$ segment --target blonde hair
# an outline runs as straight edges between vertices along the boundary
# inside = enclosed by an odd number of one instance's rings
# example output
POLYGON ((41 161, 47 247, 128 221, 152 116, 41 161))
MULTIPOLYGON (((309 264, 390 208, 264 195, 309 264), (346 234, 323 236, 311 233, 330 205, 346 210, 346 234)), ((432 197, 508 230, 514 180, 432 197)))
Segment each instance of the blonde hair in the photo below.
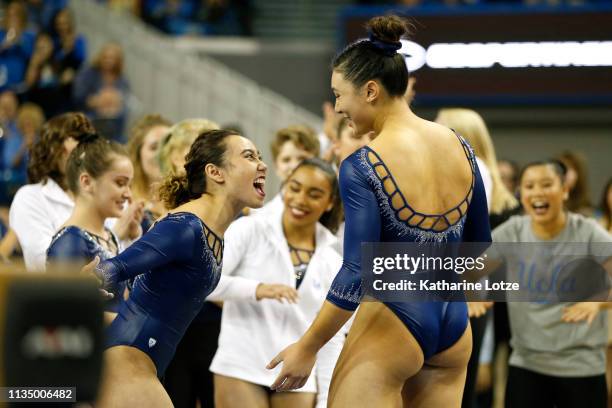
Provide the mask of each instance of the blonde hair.
POLYGON ((103 54, 109 49, 114 49, 119 51, 119 58, 117 64, 113 70, 113 74, 117 76, 121 76, 123 72, 124 62, 124 52, 122 47, 119 43, 115 42, 108 42, 103 45, 94 58, 92 62, 92 66, 96 69, 100 70, 101 69, 103 54))
POLYGON ((476 112, 470 109, 458 108, 446 108, 440 110, 436 120, 437 122, 453 129, 467 140, 473 149, 476 156, 480 158, 487 166, 491 176, 492 182, 492 192, 490 213, 497 214, 518 206, 518 201, 511 192, 510 193, 503 183, 499 171, 495 150, 487 127, 482 117, 476 112))
POLYGON ((292 142, 300 148, 310 153, 315 157, 319 156, 320 150, 320 143, 316 132, 311 127, 304 125, 293 125, 282 129, 278 130, 270 146, 274 161, 278 158, 282 146, 288 142, 292 142))
POLYGON ((220 126, 216 123, 207 119, 186 119, 177 123, 170 128, 167 136, 163 140, 158 155, 158 159, 161 171, 163 175, 167 175, 171 173, 178 173, 183 169, 175 169, 171 159, 173 153, 180 150, 191 146, 198 136, 205 131, 214 130, 219 130, 220 126))
POLYGON ((150 191, 151 183, 144 171, 142 165, 141 155, 140 153, 146 136, 154 127, 170 127, 173 123, 158 114, 149 114, 142 117, 135 123, 130 132, 127 146, 130 159, 134 167, 134 177, 132 183, 132 192, 135 198, 141 198, 150 199, 150 191))

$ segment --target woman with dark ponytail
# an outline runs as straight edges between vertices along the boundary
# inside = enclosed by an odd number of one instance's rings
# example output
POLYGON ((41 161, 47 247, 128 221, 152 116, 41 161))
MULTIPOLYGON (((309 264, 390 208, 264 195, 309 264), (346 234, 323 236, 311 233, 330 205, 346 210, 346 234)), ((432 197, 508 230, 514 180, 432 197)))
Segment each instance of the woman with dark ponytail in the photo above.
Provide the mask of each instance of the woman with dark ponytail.
POLYGON ((283 361, 282 369, 271 388, 280 391, 299 388, 305 384, 315 362, 318 350, 329 341, 360 306, 333 374, 328 401, 328 407, 387 407, 400 405, 414 407, 460 407, 472 338, 465 301, 434 301, 405 297, 403 301, 367 302, 360 303, 365 292, 373 292, 361 280, 361 244, 369 242, 491 242, 485 193, 472 150, 464 140, 450 129, 417 117, 403 99, 408 83, 408 73, 403 56, 397 53, 401 46, 400 38, 407 32, 407 24, 397 16, 371 18, 368 24, 370 38, 352 43, 334 58, 331 85, 336 98, 335 110, 352 120, 357 135, 373 131, 378 137, 343 160, 340 170, 340 188, 345 214, 344 262, 316 319, 300 340, 286 348, 271 361, 267 368, 274 368, 283 361))
POLYGON ((220 278, 224 232, 244 207, 261 207, 265 196, 264 187, 267 168, 252 142, 233 131, 213 130, 199 134, 186 157, 185 175, 170 176, 160 188, 160 194, 170 211, 167 216, 157 221, 147 233, 117 257, 103 261, 98 265, 90 264, 84 269, 93 271, 101 281, 104 289, 111 290, 121 282, 134 279, 128 299, 120 304, 117 316, 107 330, 107 349, 105 353, 105 374, 98 406, 127 407, 172 407, 172 402, 158 379, 162 376, 188 326, 200 310, 205 299, 217 285, 220 278))

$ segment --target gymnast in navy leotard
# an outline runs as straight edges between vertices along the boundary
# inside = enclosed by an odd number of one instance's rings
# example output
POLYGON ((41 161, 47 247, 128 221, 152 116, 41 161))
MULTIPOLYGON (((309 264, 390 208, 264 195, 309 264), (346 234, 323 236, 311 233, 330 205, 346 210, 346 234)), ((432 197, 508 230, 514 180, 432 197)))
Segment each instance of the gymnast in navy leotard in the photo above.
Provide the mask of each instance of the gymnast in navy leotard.
MULTIPOLYGON (((47 270, 60 269, 60 273, 70 268, 80 268, 97 257, 102 260, 116 256, 120 251, 120 243, 117 237, 105 224, 106 218, 121 217, 124 206, 130 198, 130 183, 133 176, 133 168, 125 150, 121 145, 107 140, 95 134, 82 135, 79 145, 71 152, 66 164, 66 181, 75 198, 75 206, 69 218, 54 236, 47 250, 47 270)), ((115 297, 105 303, 105 311, 116 312, 125 291, 125 281, 109 289, 115 297)), ((134 219, 133 224, 137 228, 138 220, 134 219)), ((115 317, 109 314, 108 318, 115 317)))
POLYGON ((470 147, 461 137, 449 129, 416 116, 404 100, 408 82, 408 74, 403 56, 396 52, 403 46, 399 40, 407 30, 407 24, 398 16, 374 17, 368 23, 371 38, 350 44, 333 60, 332 89, 336 97, 335 109, 353 122, 356 133, 363 134, 372 131, 377 135, 374 140, 345 159, 340 168, 340 188, 345 211, 344 262, 315 321, 300 340, 279 353, 269 364, 270 369, 283 362, 282 371, 271 388, 283 391, 302 387, 311 372, 317 352, 359 308, 334 372, 328 400, 328 407, 369 406, 459 407, 471 348, 471 334, 465 302, 424 301, 390 302, 362 302, 361 244, 365 242, 491 242, 484 187, 470 147))
POLYGON ((162 376, 188 326, 201 309, 206 297, 216 286, 219 281, 222 258, 224 232, 244 207, 259 207, 263 204, 266 167, 252 142, 233 131, 212 130, 201 133, 191 147, 186 159, 185 174, 169 176, 160 188, 160 195, 170 212, 167 216, 156 222, 148 232, 117 257, 101 262, 93 271, 103 283, 104 288, 112 288, 119 282, 133 279, 134 283, 128 299, 120 305, 117 317, 108 328, 105 373, 101 395, 97 406, 173 406, 157 377, 162 376))
MULTIPOLYGON (((345 249, 343 266, 336 278, 327 296, 328 301, 346 310, 356 310, 361 298, 361 242, 487 242, 491 241, 489 224, 485 221, 488 215, 484 186, 473 153, 465 141, 458 136, 472 170, 472 180, 471 185, 463 200, 443 214, 435 215, 423 214, 412 208, 396 184, 393 175, 377 153, 368 146, 358 150, 343 162, 340 173, 343 202, 353 203, 359 201, 359 206, 345 205, 346 217, 352 220, 351 229, 344 232, 348 244, 345 249), (453 212, 458 219, 453 223, 448 218, 453 212), (430 227, 421 227, 429 218, 431 223, 430 227), (401 204, 395 206, 394 198, 401 204)), ((421 301, 417 303, 397 302, 384 302, 407 327, 418 342, 426 359, 449 347, 459 339, 467 327, 468 320, 466 303, 462 302, 421 301)))
MULTIPOLYGON (((47 265, 52 266, 64 263, 70 263, 70 267, 77 267, 82 266, 90 262, 97 257, 101 260, 106 260, 119 254, 119 241, 113 232, 109 229, 105 228, 108 239, 73 225, 69 225, 60 229, 52 239, 52 241, 47 251, 47 265)), ((126 288, 126 282, 121 282, 111 289, 114 298, 108 300, 105 305, 105 310, 116 313, 120 302, 126 288)))
POLYGON ((118 315, 107 330, 107 347, 126 345, 138 348, 147 354, 155 364, 158 376, 162 376, 174 353, 176 347, 189 324, 199 312, 205 299, 219 282, 223 241, 194 214, 187 212, 170 213, 160 220, 140 239, 118 256, 100 264, 97 268, 108 286, 112 287, 135 277, 129 298, 120 305, 118 315))

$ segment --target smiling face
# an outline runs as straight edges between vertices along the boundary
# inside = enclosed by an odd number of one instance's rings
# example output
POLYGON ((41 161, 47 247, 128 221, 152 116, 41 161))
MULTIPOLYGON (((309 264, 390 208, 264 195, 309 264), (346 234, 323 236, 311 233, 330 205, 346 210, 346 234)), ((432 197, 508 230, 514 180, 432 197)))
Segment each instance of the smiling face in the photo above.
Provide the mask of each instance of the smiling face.
POLYGON ((134 170, 131 162, 128 157, 120 155, 113 154, 111 164, 108 170, 95 179, 91 178, 88 181, 81 177, 80 194, 90 194, 99 212, 106 218, 117 217, 121 217, 125 204, 131 197, 130 185, 133 178, 134 170))
POLYGON ((365 134, 373 130, 373 125, 376 111, 371 102, 372 94, 368 95, 375 81, 370 81, 357 89, 351 82, 344 79, 344 75, 337 71, 333 71, 331 79, 331 84, 332 90, 335 96, 335 111, 342 114, 351 120, 357 134, 365 134))
POLYGON ((520 192, 521 202, 525 211, 536 224, 547 225, 553 222, 562 215, 564 202, 568 197, 568 188, 562 181, 561 177, 550 164, 533 165, 525 170, 520 181, 520 192))
POLYGON ((223 171, 225 184, 229 195, 241 202, 244 207, 258 208, 262 206, 265 198, 265 182, 267 170, 267 165, 261 160, 261 155, 253 142, 243 136, 229 136, 226 140, 226 150, 224 158, 225 164, 223 171))
POLYGON ((310 165, 304 165, 296 170, 287 181, 283 196, 285 208, 283 218, 289 223, 299 227, 315 224, 325 212, 331 210, 333 206, 333 201, 332 186, 326 174, 321 170, 310 165))

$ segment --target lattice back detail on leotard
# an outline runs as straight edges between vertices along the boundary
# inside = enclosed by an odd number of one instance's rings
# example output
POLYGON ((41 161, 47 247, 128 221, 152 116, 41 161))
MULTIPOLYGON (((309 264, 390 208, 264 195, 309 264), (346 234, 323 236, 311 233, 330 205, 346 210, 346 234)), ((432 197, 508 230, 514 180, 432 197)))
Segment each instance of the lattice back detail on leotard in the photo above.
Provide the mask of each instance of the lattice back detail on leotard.
POLYGON ((472 173, 472 179, 468 192, 463 199, 453 208, 441 214, 434 215, 421 213, 410 206, 386 164, 382 160, 380 156, 372 149, 366 146, 366 158, 369 165, 373 171, 382 190, 385 194, 389 205, 393 211, 397 220, 412 228, 417 228, 424 231, 436 233, 445 231, 462 221, 469 207, 473 194, 475 182, 475 162, 470 148, 464 140, 458 134, 457 136, 471 165, 472 173))
POLYGON ((212 253, 218 265, 222 263, 223 252, 223 248, 224 244, 222 239, 220 238, 202 222, 202 228, 204 236, 208 244, 208 246, 212 253))

